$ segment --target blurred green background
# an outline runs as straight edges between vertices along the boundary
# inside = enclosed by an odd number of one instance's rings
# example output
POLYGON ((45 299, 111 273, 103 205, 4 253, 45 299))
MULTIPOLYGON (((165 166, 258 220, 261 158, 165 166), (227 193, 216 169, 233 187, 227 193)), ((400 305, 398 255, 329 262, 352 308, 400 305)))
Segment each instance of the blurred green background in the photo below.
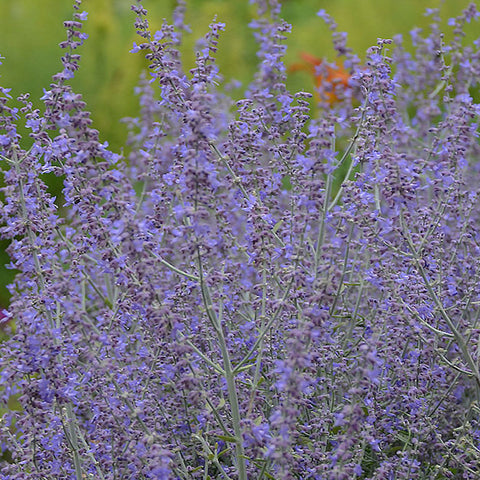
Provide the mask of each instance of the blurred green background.
MULTIPOLYGON (((90 12, 84 30, 90 37, 79 51, 82 55, 81 68, 72 82, 75 90, 84 96, 102 140, 108 142, 113 150, 120 151, 125 140, 126 128, 118 122, 122 117, 135 115, 138 105, 132 92, 141 71, 146 65, 141 55, 129 53, 133 42, 138 40, 133 24, 135 17, 130 8, 131 0, 84 0, 81 10, 90 12)), ((399 32, 406 36, 413 27, 427 28, 432 19, 423 15, 426 8, 441 8, 445 26, 448 18, 457 15, 471 0, 284 0, 283 17, 294 27, 287 39, 286 65, 298 62, 301 51, 333 60, 334 56, 328 29, 316 14, 318 10, 324 9, 334 17, 339 26, 339 30, 348 32, 349 44, 362 59, 367 48, 376 43, 377 37, 390 38, 399 32)), ((44 88, 48 88, 52 75, 61 69, 59 43, 65 39, 62 22, 72 18, 72 0, 0 0, 0 54, 4 59, 0 71, 0 85, 12 88, 12 96, 29 91, 33 102, 38 104, 44 88)), ((186 20, 193 32, 186 35, 182 55, 187 70, 193 66, 193 47, 197 38, 205 33, 214 15, 221 21, 226 23, 226 30, 219 41, 218 62, 225 81, 238 79, 245 85, 251 80, 256 68, 256 46, 248 24, 255 15, 255 7, 247 0, 187 0, 188 10, 186 20)), ((152 29, 158 29, 164 18, 170 19, 176 0, 144 0, 152 29)), ((294 90, 313 91, 313 82, 307 73, 297 73, 289 77, 289 86, 294 90)), ((6 305, 9 296, 4 286, 12 276, 3 269, 0 273, 0 304, 6 305)), ((478 25, 472 25, 468 36, 472 37, 478 25)), ((0 256, 0 264, 7 262, 6 256, 0 256)), ((240 96, 240 89, 233 94, 240 96)))

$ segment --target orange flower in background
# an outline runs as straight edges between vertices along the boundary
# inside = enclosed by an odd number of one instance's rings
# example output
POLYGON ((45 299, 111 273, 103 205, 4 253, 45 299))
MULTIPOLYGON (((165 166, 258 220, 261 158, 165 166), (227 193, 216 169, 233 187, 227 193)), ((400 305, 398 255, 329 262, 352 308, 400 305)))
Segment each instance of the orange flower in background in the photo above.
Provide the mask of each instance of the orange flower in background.
POLYGON ((332 105, 340 101, 344 97, 340 92, 351 89, 349 82, 351 77, 344 67, 338 64, 329 65, 321 59, 307 53, 303 52, 300 55, 304 62, 291 65, 288 71, 293 72, 302 70, 311 73, 315 81, 315 96, 317 100, 332 105))

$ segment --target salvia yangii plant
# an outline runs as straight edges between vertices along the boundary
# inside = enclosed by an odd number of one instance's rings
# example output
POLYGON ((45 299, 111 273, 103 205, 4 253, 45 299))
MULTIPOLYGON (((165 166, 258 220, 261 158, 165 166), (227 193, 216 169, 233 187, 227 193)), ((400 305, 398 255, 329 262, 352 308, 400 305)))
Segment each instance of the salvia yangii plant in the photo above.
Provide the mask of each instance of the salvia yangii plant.
POLYGON ((46 90, 38 109, 26 94, 13 101, 7 88, 0 88, 0 164, 3 172, 2 237, 10 240, 11 267, 18 270, 7 315, 15 329, 0 348, 1 395, 4 413, 0 425, 2 479, 216 480, 478 479, 480 474, 479 373, 480 260, 479 143, 480 40, 468 43, 463 27, 480 16, 474 4, 450 21, 448 42, 439 27, 439 12, 430 9, 431 32, 412 31, 411 40, 379 40, 361 63, 325 11, 318 12, 331 30, 342 66, 350 75, 349 85, 324 82, 315 96, 320 105, 311 111, 311 94, 289 92, 286 86, 285 35, 290 31, 275 0, 257 0, 258 14, 251 25, 259 46, 257 72, 240 101, 234 102, 224 90, 214 56, 224 25, 214 20, 197 47, 195 68, 185 72, 179 53, 184 24, 185 1, 179 0, 171 22, 152 33, 141 1, 132 6, 140 39, 132 51, 145 55, 151 67, 137 89, 141 107, 138 117, 126 119, 131 129, 124 156, 113 152, 99 138, 82 97, 68 84, 79 68, 82 25, 87 16, 76 0, 73 20, 65 23, 63 67, 46 90), (55 197, 45 182, 47 172, 63 179, 63 191, 55 197), (23 140, 16 128, 24 123, 31 137, 23 140))

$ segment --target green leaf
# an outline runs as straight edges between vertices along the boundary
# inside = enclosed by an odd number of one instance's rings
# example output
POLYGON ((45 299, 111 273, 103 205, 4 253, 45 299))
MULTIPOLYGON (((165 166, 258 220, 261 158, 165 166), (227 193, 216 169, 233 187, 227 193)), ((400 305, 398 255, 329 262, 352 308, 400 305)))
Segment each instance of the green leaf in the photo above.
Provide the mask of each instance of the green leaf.
POLYGON ((216 437, 226 442, 233 443, 237 444, 237 438, 233 436, 225 435, 216 435, 216 437))
POLYGON ((284 222, 283 220, 279 220, 281 221, 277 222, 273 228, 273 233, 276 233, 280 227, 281 227, 284 222))

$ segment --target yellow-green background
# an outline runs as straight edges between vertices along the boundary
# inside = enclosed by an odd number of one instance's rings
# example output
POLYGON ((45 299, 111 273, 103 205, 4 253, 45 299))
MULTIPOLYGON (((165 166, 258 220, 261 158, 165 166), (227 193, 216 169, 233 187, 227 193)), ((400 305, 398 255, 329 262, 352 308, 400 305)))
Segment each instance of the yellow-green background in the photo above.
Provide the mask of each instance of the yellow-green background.
MULTIPOLYGON (((136 112, 136 100, 133 94, 133 88, 145 63, 141 56, 128 53, 137 39, 133 25, 134 15, 130 10, 131 0, 85 0, 81 9, 90 12, 84 28, 90 37, 79 51, 82 55, 81 68, 73 82, 75 90, 83 94, 94 119, 94 125, 101 133, 102 140, 107 140, 115 151, 119 151, 124 142, 126 132, 119 120, 136 112)), ((328 29, 315 13, 323 8, 336 19, 340 30, 348 32, 349 44, 362 58, 368 47, 376 43, 378 37, 390 38, 397 33, 407 34, 415 26, 427 28, 431 20, 422 15, 426 8, 441 7, 445 19, 458 13, 469 4, 469 0, 349 0, 285 0, 282 15, 294 28, 288 37, 286 63, 291 64, 299 60, 299 53, 305 51, 321 57, 334 58, 328 29)), ((71 19, 73 0, 0 0, 0 54, 5 58, 0 69, 0 85, 12 88, 13 96, 29 91, 37 103, 43 88, 48 88, 51 77, 61 68, 59 43, 65 39, 62 21, 71 19)), ((256 47, 248 24, 256 10, 248 0, 190 0, 187 21, 194 31, 185 37, 185 45, 182 52, 187 69, 191 67, 194 59, 192 51, 195 40, 206 31, 214 15, 227 26, 220 40, 218 63, 226 80, 239 79, 245 84, 254 74, 256 63, 256 47)), ((153 29, 159 28, 164 17, 170 19, 175 0, 145 0, 144 5, 149 11, 149 18, 153 29)), ((312 83, 307 74, 294 74, 288 81, 292 89, 312 90, 312 83)), ((0 302, 6 303, 8 296, 1 286, 7 281, 5 272, 0 272, 0 302)), ((473 37, 477 24, 469 27, 469 38, 473 37)), ((0 263, 6 263, 2 256, 0 263)))

